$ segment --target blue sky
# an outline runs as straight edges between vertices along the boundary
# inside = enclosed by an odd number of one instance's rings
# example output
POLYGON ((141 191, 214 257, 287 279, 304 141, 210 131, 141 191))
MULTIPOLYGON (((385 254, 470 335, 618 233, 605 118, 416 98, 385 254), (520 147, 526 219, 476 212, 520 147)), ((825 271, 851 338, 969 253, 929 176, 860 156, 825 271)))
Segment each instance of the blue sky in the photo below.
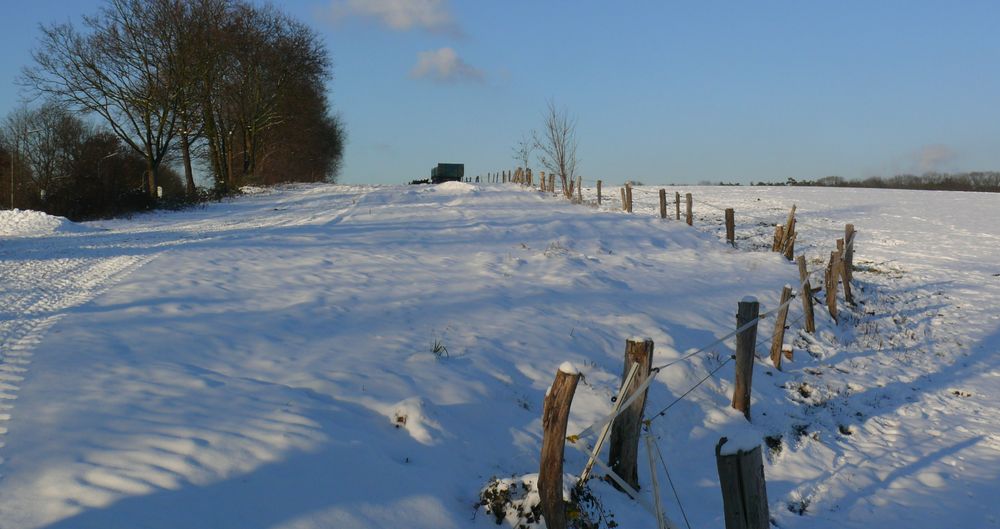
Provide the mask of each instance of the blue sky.
MULTIPOLYGON (((390 183, 425 177, 436 162, 465 162, 468 175, 512 167, 512 147, 519 138, 540 126, 547 99, 567 108, 578 120, 580 172, 585 178, 619 182, 629 179, 651 183, 742 182, 841 175, 849 178, 927 171, 1000 170, 1000 3, 893 1, 867 2, 597 2, 393 0, 298 0, 274 3, 307 22, 325 39, 335 64, 330 97, 347 124, 349 139, 341 181, 390 183)), ((96 10, 100 0, 38 0, 7 9, 0 23, 0 113, 5 114, 19 102, 14 79, 29 60, 39 23, 73 20, 96 10)))

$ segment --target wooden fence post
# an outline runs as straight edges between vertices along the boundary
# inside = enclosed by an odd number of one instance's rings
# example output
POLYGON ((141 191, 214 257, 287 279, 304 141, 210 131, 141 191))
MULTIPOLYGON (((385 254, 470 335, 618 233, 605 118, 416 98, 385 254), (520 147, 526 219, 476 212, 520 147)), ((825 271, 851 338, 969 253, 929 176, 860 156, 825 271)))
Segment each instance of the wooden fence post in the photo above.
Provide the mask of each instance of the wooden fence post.
POLYGON ((723 454, 722 449, 728 439, 722 436, 715 450, 719 477, 723 497, 726 529, 769 529, 770 520, 762 455, 760 445, 748 451, 738 450, 733 454, 723 454))
POLYGON ((783 225, 779 224, 775 226, 775 230, 772 247, 772 252, 777 252, 781 251, 781 245, 783 240, 784 230, 783 225))
POLYGON ((839 262, 840 266, 838 275, 843 283, 845 301, 851 305, 854 301, 851 286, 846 267, 844 257, 846 250, 844 239, 838 239, 837 243, 839 262))
POLYGON ((680 193, 675 191, 675 204, 676 216, 676 220, 680 221, 680 193))
POLYGON ((848 281, 853 281, 853 264, 854 242, 856 231, 853 224, 847 224, 845 227, 845 251, 843 257, 845 267, 847 274, 848 281))
POLYGON ((596 184, 597 198, 597 202, 598 206, 600 206, 602 202, 602 182, 601 180, 597 180, 596 184))
POLYGON ((735 223, 734 208, 727 208, 725 211, 726 239, 735 248, 735 223))
POLYGON ((582 176, 578 176, 577 187, 577 200, 582 203, 582 188, 583 180, 582 176))
MULTIPOLYGON (((616 419, 612 427, 609 449, 609 467, 632 487, 638 490, 637 461, 641 425, 648 387, 641 396, 637 397, 616 419)), ((638 387, 651 375, 654 342, 648 338, 641 341, 633 339, 627 340, 622 378, 624 382, 633 364, 638 364, 639 369, 632 381, 631 387, 627 389, 624 399, 628 400, 638 387)))
POLYGON ((549 176, 549 180, 548 187, 549 191, 554 193, 555 191, 555 174, 550 172, 549 176))
POLYGON ((807 271, 805 257, 801 254, 797 259, 800 278, 800 294, 802 297, 803 306, 805 317, 805 327, 807 332, 811 334, 815 332, 815 322, 813 310, 813 294, 807 271))
POLYGON ((666 194, 665 189, 659 189, 659 197, 660 215, 661 219, 666 219, 666 194))
POLYGON ((780 304, 784 305, 778 312, 775 321, 771 348, 770 352, 772 363, 778 370, 781 370, 782 352, 783 342, 789 305, 785 305, 791 299, 792 293, 792 288, 786 284, 782 291, 780 304))
POLYGON ((693 198, 691 193, 686 193, 686 221, 689 226, 693 226, 693 214, 692 210, 693 206, 693 198))
POLYGON ((838 323, 837 308, 837 302, 836 298, 839 276, 840 274, 838 266, 839 258, 839 252, 832 250, 825 276, 825 282, 826 300, 829 312, 834 321, 838 323))
POLYGON ((630 183, 625 183, 626 210, 627 212, 631 213, 633 212, 632 207, 632 189, 630 183))
POLYGON ((623 211, 627 211, 627 205, 625 188, 624 186, 620 188, 620 189, 622 208, 623 211))
POLYGON ((757 319, 759 312, 759 303, 754 297, 746 297, 738 304, 737 325, 738 329, 753 321, 754 323, 737 335, 736 349, 735 387, 732 402, 732 407, 743 412, 748 421, 750 420, 750 411, 751 389, 757 330, 757 319))
POLYGON ((542 424, 543 428, 543 435, 539 476, 537 485, 540 498, 540 507, 547 526, 551 529, 563 529, 567 527, 565 507, 563 499, 563 461, 568 417, 571 405, 580 374, 568 361, 560 366, 550 390, 544 399, 542 424))

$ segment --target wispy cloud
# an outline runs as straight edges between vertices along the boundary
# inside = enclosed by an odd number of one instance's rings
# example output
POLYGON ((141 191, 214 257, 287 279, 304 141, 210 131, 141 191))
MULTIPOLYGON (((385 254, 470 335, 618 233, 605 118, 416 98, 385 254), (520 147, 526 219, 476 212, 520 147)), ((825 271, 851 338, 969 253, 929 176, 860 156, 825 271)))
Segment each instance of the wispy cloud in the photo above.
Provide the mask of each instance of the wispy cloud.
POLYGON ((329 12, 335 21, 352 17, 369 18, 392 30, 401 31, 416 29, 456 36, 461 36, 462 32, 452 16, 447 0, 333 0, 329 12))
POLYGON ((927 145, 919 149, 914 155, 914 162, 920 173, 939 171, 947 169, 949 165, 957 159, 958 153, 946 145, 940 144, 927 145))
POLYGON ((447 47, 434 50, 419 52, 417 62, 410 72, 411 77, 418 79, 428 79, 438 82, 446 83, 467 82, 482 82, 485 78, 483 72, 470 65, 460 58, 453 48, 447 47))

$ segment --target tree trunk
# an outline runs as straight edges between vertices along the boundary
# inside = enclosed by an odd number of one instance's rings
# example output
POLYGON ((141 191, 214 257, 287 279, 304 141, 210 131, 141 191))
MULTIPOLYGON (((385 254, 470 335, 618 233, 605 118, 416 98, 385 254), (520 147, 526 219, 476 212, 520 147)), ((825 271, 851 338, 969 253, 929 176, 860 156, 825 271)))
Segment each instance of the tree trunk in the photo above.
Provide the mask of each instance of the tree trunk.
POLYGON ((187 134, 181 134, 180 139, 183 162, 186 184, 187 195, 192 198, 196 196, 197 192, 193 176, 193 172, 190 153, 190 142, 187 134))

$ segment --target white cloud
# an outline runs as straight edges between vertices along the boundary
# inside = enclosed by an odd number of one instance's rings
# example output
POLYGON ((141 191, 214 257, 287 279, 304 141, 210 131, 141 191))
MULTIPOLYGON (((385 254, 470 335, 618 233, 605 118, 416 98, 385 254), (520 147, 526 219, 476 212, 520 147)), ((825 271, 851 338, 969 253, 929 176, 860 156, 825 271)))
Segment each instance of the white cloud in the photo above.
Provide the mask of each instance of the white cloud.
POLYGON ((946 145, 939 144, 925 146, 918 150, 914 157, 918 168, 920 172, 934 172, 943 170, 958 157, 958 153, 946 145))
POLYGON ((416 28, 438 33, 444 33, 459 36, 461 31, 452 16, 446 0, 333 0, 330 11, 335 21, 354 16, 373 19, 392 30, 403 31, 416 28))
POLYGON ((447 47, 434 50, 419 52, 417 62, 410 73, 411 77, 419 79, 428 79, 440 82, 456 82, 469 81, 480 82, 484 80, 484 74, 479 70, 468 64, 458 56, 454 49, 447 47))

